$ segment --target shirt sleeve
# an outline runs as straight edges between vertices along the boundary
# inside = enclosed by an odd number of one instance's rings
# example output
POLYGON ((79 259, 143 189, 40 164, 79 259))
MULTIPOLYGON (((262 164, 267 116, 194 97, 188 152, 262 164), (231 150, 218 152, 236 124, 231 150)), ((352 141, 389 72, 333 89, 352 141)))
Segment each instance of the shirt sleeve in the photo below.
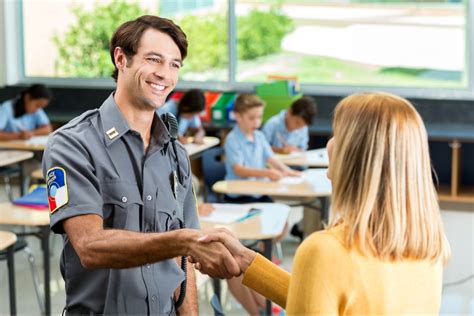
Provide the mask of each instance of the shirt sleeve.
POLYGON ((227 138, 224 146, 225 154, 225 160, 226 170, 232 169, 233 171, 233 167, 238 164, 243 166, 245 160, 244 156, 242 152, 239 148, 238 144, 233 134, 230 134, 227 138))
POLYGON ((2 130, 2 131, 6 129, 9 117, 10 116, 8 112, 7 105, 6 103, 2 103, 4 104, 0 104, 0 130, 2 130))
POLYGON ((290 281, 290 274, 273 263, 258 253, 244 274, 242 283, 246 286, 254 290, 284 308, 286 305, 288 289, 290 281))
MULTIPOLYGON (((62 225, 62 221, 68 218, 85 214, 96 214, 103 217, 103 199, 100 193, 99 185, 99 181, 94 172, 94 168, 91 162, 88 151, 78 139, 65 132, 52 135, 49 139, 45 150, 42 163, 43 173, 47 175, 49 170, 56 167, 64 169, 64 183, 66 187, 67 197, 66 203, 55 210, 52 210, 50 217, 50 226, 53 231, 60 234, 64 233, 62 225)), ((50 181, 48 181, 48 195, 50 191, 50 181)))
POLYGON ((286 309, 287 315, 313 315, 317 314, 332 315, 338 315, 339 311, 340 299, 346 295, 344 288, 350 286, 351 282, 350 278, 351 268, 350 260, 347 252, 337 240, 323 232, 314 234, 307 238, 297 250, 293 264, 291 280, 290 281, 286 309))
POLYGON ((39 109, 38 111, 37 109, 35 116, 36 120, 35 124, 36 128, 46 125, 50 124, 50 121, 48 117, 43 109, 39 109))
POLYGON ((302 129, 301 138, 301 143, 297 146, 305 151, 308 149, 309 135, 308 127, 307 126, 302 129))
POLYGON ((275 123, 274 125, 271 119, 267 121, 267 122, 264 126, 262 130, 262 131, 265 136, 267 140, 270 144, 271 146, 275 146, 274 140, 275 136, 276 129, 275 128, 275 123))

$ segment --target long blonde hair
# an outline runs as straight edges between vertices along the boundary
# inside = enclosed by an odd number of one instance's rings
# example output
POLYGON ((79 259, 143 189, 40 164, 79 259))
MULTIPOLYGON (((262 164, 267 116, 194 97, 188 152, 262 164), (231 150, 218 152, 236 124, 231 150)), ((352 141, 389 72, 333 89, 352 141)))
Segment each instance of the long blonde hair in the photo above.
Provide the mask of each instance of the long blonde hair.
POLYGON ((408 100, 384 92, 353 94, 340 101, 335 110, 333 128, 336 141, 331 162, 333 193, 331 227, 342 221, 350 227, 347 239, 349 247, 355 246, 364 253, 369 253, 384 260, 419 259, 441 259, 446 262, 450 254, 449 245, 444 234, 436 192, 432 177, 426 130, 421 118, 408 100))

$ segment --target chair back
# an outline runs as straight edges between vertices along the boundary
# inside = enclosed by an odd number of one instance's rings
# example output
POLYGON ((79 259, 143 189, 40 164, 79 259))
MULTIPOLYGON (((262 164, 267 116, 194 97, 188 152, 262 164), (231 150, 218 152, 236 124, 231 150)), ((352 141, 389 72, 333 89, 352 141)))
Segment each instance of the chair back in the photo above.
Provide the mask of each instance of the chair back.
POLYGON ((204 177, 204 202, 218 202, 217 197, 212 191, 212 186, 217 182, 225 178, 225 165, 221 158, 224 153, 223 147, 215 147, 202 152, 202 169, 204 177))

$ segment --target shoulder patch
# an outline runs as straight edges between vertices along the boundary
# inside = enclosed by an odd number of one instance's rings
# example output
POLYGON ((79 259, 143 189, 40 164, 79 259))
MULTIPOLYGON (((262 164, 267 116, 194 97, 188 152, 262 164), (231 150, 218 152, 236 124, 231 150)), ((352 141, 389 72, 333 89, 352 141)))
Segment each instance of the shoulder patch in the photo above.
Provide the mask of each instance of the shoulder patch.
POLYGON ((48 201, 51 214, 61 207, 68 203, 68 194, 66 176, 66 171, 62 168, 58 167, 54 167, 49 169, 47 173, 47 181, 48 201))

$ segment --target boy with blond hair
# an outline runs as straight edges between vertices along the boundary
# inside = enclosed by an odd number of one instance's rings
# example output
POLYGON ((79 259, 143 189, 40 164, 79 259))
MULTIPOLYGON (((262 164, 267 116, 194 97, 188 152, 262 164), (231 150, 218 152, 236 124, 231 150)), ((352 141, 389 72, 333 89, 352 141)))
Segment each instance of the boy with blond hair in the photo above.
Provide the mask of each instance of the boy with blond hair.
MULTIPOLYGON (((225 152, 226 180, 266 178, 275 181, 285 176, 298 176, 300 173, 291 169, 273 157, 273 152, 263 133, 258 130, 262 122, 263 112, 265 104, 259 97, 251 94, 242 94, 237 97, 234 106, 234 112, 237 123, 227 137, 225 144, 225 152)), ((230 194, 225 197, 229 202, 272 202, 271 197, 259 195, 245 196, 230 194)))

